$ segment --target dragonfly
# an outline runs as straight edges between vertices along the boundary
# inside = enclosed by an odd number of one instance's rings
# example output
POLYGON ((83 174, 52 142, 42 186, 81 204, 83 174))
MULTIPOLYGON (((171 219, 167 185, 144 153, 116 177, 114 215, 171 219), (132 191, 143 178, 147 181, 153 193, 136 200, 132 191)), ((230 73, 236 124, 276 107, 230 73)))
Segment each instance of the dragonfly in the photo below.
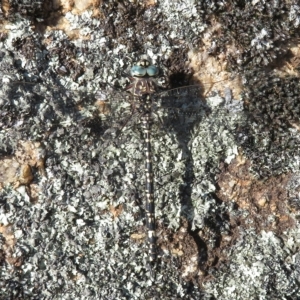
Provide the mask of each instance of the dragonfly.
MULTIPOLYGON (((183 115, 183 108, 184 110, 185 116, 189 113, 191 113, 191 107, 195 108, 195 103, 186 103, 184 108, 182 107, 178 107, 176 100, 178 97, 177 93, 182 94, 183 90, 179 89, 166 92, 156 95, 157 87, 154 78, 160 73, 156 66, 150 64, 149 60, 143 59, 131 68, 130 84, 126 89, 134 98, 134 109, 136 114, 141 118, 144 140, 145 168, 145 188, 146 202, 145 207, 146 223, 148 239, 148 252, 149 260, 152 265, 155 261, 157 256, 156 249, 155 218, 154 192, 153 179, 152 154, 151 145, 151 130, 152 114, 155 113, 155 106, 158 106, 158 99, 160 99, 160 105, 163 105, 167 109, 171 110, 181 109, 180 113, 183 115)), ((207 113, 208 108, 202 102, 197 104, 202 106, 202 113, 207 113)), ((199 93, 198 87, 188 91, 189 93, 193 92, 193 97, 197 92, 199 93)), ((159 121, 163 124, 162 120, 159 121)))
MULTIPOLYGON (((26 92, 18 99, 29 97, 31 105, 24 106, 24 110, 30 115, 36 116, 28 119, 33 129, 39 122, 35 122, 35 118, 41 118, 44 127, 40 131, 47 131, 56 126, 55 124, 62 122, 66 123, 73 122, 91 127, 96 128, 102 141, 101 152, 112 144, 121 145, 125 138, 124 129, 138 123, 142 124, 145 166, 144 174, 145 178, 145 203, 144 208, 146 221, 148 253, 149 262, 153 266, 157 260, 156 232, 154 186, 151 140, 151 135, 154 123, 167 134, 174 131, 176 135, 188 135, 194 123, 199 122, 211 113, 211 108, 203 99, 203 89, 199 86, 188 86, 162 91, 157 83, 157 79, 160 74, 159 68, 152 64, 146 59, 141 59, 130 69, 129 84, 123 93, 113 89, 101 90, 92 95, 84 92, 71 92, 67 89, 54 87, 49 95, 47 89, 37 84, 28 84, 18 83, 26 86, 26 92)), ((16 85, 9 85, 7 93, 16 93, 16 85)), ((9 121, 4 114, 2 119, 7 126, 9 121)), ((22 126, 23 119, 13 126, 22 126)))

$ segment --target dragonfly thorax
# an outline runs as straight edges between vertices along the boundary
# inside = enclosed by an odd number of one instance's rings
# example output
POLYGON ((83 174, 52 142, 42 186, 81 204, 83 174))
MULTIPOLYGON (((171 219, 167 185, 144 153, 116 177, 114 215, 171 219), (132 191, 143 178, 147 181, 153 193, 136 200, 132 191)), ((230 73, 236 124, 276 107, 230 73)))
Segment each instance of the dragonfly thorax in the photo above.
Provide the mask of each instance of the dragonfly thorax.
POLYGON ((151 113, 152 107, 152 102, 150 96, 151 95, 144 95, 140 97, 139 96, 135 104, 135 110, 138 112, 142 115, 149 113, 151 113))
POLYGON ((157 91, 157 86, 155 82, 152 78, 147 77, 145 78, 141 78, 131 77, 130 80, 131 80, 131 84, 125 89, 130 92, 133 96, 140 97, 147 95, 152 94, 157 91))

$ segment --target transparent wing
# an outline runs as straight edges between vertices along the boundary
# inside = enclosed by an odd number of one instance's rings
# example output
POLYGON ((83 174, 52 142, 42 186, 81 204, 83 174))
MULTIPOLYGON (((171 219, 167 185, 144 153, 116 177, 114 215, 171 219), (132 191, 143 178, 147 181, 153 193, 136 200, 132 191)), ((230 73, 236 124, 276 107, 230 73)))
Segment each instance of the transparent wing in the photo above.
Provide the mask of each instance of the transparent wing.
MULTIPOLYGON (((185 119, 188 123, 197 120, 204 118, 213 113, 215 116, 219 116, 226 115, 229 113, 236 114, 241 112, 244 110, 242 101, 233 101, 233 98, 228 99, 225 94, 225 99, 221 98, 217 93, 214 101, 214 96, 210 97, 204 97, 203 90, 200 86, 194 85, 174 89, 163 92, 157 95, 156 98, 160 99, 157 106, 166 111, 172 116, 174 116, 174 119, 185 119)), ((236 122, 245 122, 241 119, 236 122)))
POLYGON ((98 121, 99 130, 104 131, 116 126, 117 122, 121 124, 132 114, 130 104, 126 103, 126 99, 119 94, 115 93, 111 96, 105 96, 103 99, 99 93, 89 94, 83 91, 71 91, 65 88, 61 87, 46 86, 39 83, 31 83, 13 82, 15 83, 2 84, 0 87, 1 122, 2 128, 10 128, 21 124, 26 124, 32 126, 40 126, 40 130, 49 130, 54 126, 68 127, 69 125, 96 126, 98 121))
POLYGON ((203 100, 203 89, 199 86, 194 85, 192 86, 187 86, 164 91, 155 95, 156 98, 161 99, 161 104, 163 107, 170 108, 174 109, 174 108, 186 110, 193 110, 197 108, 202 108, 204 102, 203 100))
POLYGON ((155 104, 154 114, 157 114, 162 121, 163 122, 163 126, 169 130, 173 130, 181 132, 186 133, 190 130, 192 125, 196 122, 201 122, 202 118, 205 118, 210 112, 210 108, 207 104, 203 99, 202 90, 200 86, 188 86, 170 90, 154 95, 155 99, 153 101, 155 104))
MULTIPOLYGON (((72 127, 89 128, 108 144, 113 143, 121 143, 126 137, 126 129, 138 125, 143 114, 140 110, 136 109, 137 99, 127 92, 119 92, 115 90, 101 91, 93 94, 82 91, 71 91, 62 87, 46 86, 40 83, 29 83, 16 82, 2 85, 0 93, 0 120, 2 129, 8 128, 12 134, 17 134, 24 139, 30 131, 36 138, 41 138, 54 128, 67 128, 72 127)), ((173 130, 178 133, 187 134, 195 122, 199 122, 211 113, 211 108, 203 99, 201 86, 188 86, 157 93, 151 95, 152 106, 151 111, 154 122, 166 132, 173 130)))

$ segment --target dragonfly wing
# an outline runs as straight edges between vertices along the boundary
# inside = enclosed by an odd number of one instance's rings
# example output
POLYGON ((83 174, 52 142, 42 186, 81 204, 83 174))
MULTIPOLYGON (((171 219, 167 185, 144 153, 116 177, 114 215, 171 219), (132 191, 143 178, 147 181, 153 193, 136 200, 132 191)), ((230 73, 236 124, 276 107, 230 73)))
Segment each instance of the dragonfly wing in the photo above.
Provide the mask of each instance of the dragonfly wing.
POLYGON ((101 137, 104 141, 106 146, 112 143, 118 145, 122 144, 125 138, 124 131, 136 124, 138 121, 139 114, 136 110, 134 104, 134 99, 130 94, 126 93, 122 93, 115 91, 113 91, 108 94, 104 94, 108 105, 107 110, 108 112, 104 119, 109 120, 106 125, 103 135, 101 137))
POLYGON ((155 104, 159 113, 160 118, 163 120, 164 126, 172 130, 172 129, 179 130, 183 132, 189 130, 188 126, 190 126, 195 122, 200 122, 202 118, 206 117, 210 112, 210 108, 203 99, 201 91, 201 87, 197 86, 192 86, 188 87, 185 87, 173 89, 159 94, 155 96, 157 100, 155 104))

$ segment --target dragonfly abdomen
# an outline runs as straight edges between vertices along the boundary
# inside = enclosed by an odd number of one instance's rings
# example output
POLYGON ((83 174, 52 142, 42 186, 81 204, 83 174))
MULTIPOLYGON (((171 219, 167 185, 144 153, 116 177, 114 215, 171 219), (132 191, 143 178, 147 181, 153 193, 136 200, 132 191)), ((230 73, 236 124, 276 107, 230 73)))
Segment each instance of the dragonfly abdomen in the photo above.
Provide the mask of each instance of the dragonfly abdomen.
POLYGON ((150 262, 154 262, 156 258, 156 246, 155 223, 155 208, 154 203, 153 182, 152 159, 151 147, 150 132, 150 113, 146 113, 143 117, 142 120, 144 136, 145 147, 144 152, 145 150, 145 178, 146 176, 145 184, 146 204, 145 208, 146 216, 146 222, 148 238, 148 246, 149 258, 150 262))

